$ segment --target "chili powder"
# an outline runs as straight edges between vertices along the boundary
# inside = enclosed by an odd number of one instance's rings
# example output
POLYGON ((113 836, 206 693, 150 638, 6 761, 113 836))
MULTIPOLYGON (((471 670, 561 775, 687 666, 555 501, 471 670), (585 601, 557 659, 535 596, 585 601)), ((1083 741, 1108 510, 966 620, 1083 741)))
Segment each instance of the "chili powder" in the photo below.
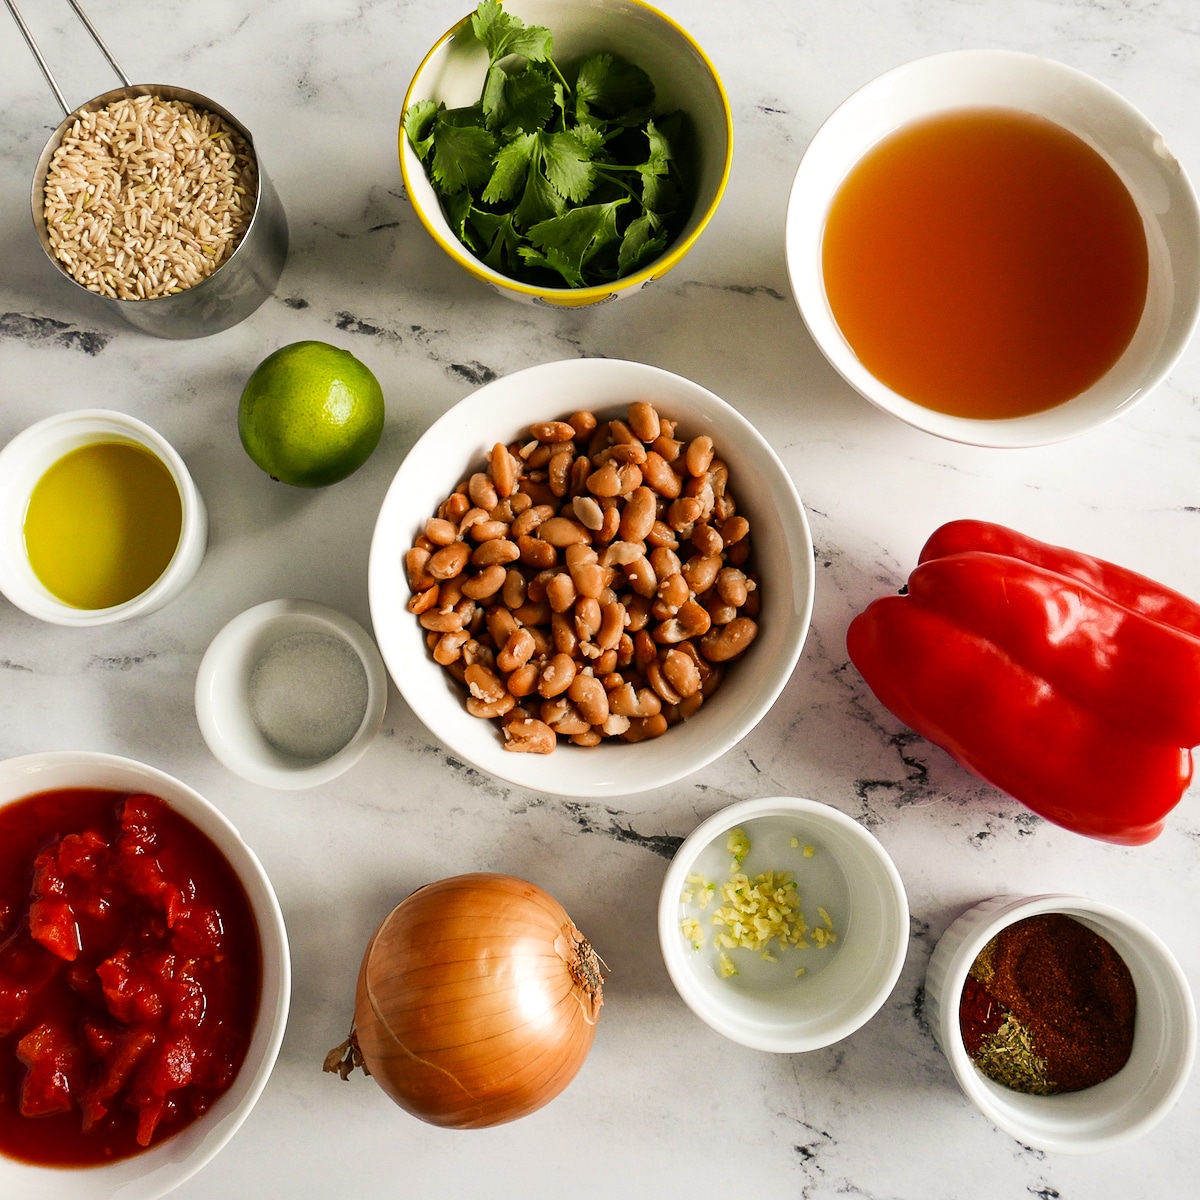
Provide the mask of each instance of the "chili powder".
POLYGON ((1049 1094, 1084 1090, 1114 1076, 1127 1062, 1132 1049, 1136 1011, 1136 989, 1126 963, 1105 939, 1067 914, 1047 913, 1025 919, 1006 927, 984 947, 972 966, 959 1004, 960 1028, 967 1052, 985 1074, 1012 1089, 1037 1094, 1049 1094))

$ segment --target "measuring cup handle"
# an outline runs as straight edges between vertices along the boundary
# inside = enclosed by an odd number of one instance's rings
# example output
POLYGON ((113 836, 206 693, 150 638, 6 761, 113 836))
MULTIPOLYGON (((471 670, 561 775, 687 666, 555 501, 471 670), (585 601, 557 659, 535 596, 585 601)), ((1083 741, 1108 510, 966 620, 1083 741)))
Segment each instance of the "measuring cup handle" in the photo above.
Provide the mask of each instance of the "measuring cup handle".
MULTIPOLYGON (((72 110, 67 104, 66 100, 37 44, 18 9, 14 0, 4 0, 6 5, 37 62, 46 80, 58 101, 65 116, 69 115, 72 110)), ((68 0, 70 6, 114 71, 126 87, 131 86, 131 81, 115 59, 77 0, 68 0)))

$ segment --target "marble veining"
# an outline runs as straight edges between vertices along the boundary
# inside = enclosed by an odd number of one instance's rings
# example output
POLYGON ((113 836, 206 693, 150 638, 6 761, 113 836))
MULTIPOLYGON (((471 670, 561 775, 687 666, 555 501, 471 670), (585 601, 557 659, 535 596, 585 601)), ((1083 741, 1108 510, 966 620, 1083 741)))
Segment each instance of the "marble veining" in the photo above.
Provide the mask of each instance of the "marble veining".
MULTIPOLYGON (((75 746, 126 754, 174 773, 217 803, 239 827, 273 878, 293 940, 294 1004, 280 1062, 254 1114, 222 1154, 176 1194, 183 1198, 463 1196, 549 1200, 577 1187, 605 1196, 693 1197, 719 1190, 811 1200, 1116 1200, 1193 1195, 1200 1170, 1200 1085, 1193 1079, 1173 1113, 1128 1149, 1076 1159, 1033 1151, 992 1127, 959 1093, 927 1026, 923 982, 928 957, 946 925, 979 898, 1004 892, 1079 891, 1125 908, 1154 927, 1200 986, 1200 803, 1193 787, 1154 844, 1128 849, 1096 844, 1051 826, 976 780, 885 712, 845 657, 845 626, 872 599, 901 587, 927 534, 948 518, 976 515, 1115 560, 1200 598, 1200 347, 1193 345, 1160 389, 1117 422, 1071 443, 1002 453, 937 441, 878 413, 843 384, 809 339, 792 300, 783 258, 783 221, 793 172, 812 134, 843 98, 878 74, 922 54, 991 46, 1042 53, 1091 73, 1146 112, 1194 179, 1200 172, 1200 18, 1194 0, 1011 0, 838 0, 658 0, 712 55, 735 110, 735 166, 721 211, 681 266, 640 295, 589 312, 512 305, 454 265, 431 240, 407 203, 396 159, 396 126, 406 85, 427 48, 469 8, 464 0, 161 1, 153 6, 86 0, 89 13, 133 79, 170 81, 213 97, 247 125, 288 213, 293 248, 275 296, 243 324, 205 341, 165 343, 135 332, 75 289, 45 260, 30 223, 29 186, 37 157, 61 114, 5 13, 0 21, 0 443, 43 416, 81 406, 118 407, 155 425, 183 455, 209 505, 211 546, 196 580, 174 604, 127 626, 75 631, 40 624, 0 599, 0 755, 75 746), (439 746, 393 688, 382 734, 356 769, 328 786, 292 795, 246 785, 218 764, 202 741, 191 704, 196 670, 207 643, 236 612, 277 596, 312 597, 369 624, 365 577, 373 519, 393 474, 424 428, 473 388, 528 365, 578 355, 640 359, 689 376, 745 411, 780 454, 806 505, 816 546, 817 600, 807 647, 783 695, 756 730, 709 767, 667 789, 596 803, 534 794, 484 775, 439 746), (513 1125, 469 1135, 431 1129, 399 1112, 370 1081, 321 1075, 321 1058, 347 1031, 358 961, 371 931, 390 907, 422 882, 472 869, 529 876, 559 898, 611 968, 596 1045, 576 1082, 546 1110, 513 1125), (844 1042, 806 1056, 766 1056, 726 1042, 693 1017, 673 991, 657 948, 655 905, 668 858, 698 822, 738 798, 804 795, 838 806, 874 832, 897 862, 912 908, 908 959, 893 994, 874 1019, 844 1042), (308 495, 274 486, 241 452, 234 418, 247 375, 275 347, 308 337, 331 341, 362 357, 383 382, 389 413, 380 449, 356 476, 308 495)), ((111 76, 59 0, 21 5, 74 104, 114 86, 111 76)))

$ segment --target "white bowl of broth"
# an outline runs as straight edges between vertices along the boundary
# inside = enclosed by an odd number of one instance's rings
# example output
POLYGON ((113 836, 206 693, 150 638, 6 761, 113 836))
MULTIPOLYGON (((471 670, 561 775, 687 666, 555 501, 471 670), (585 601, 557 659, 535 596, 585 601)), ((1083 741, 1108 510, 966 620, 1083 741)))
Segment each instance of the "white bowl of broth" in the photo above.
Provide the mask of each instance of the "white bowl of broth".
POLYGON ((196 573, 207 546, 207 518, 204 503, 181 457, 159 433, 139 420, 114 410, 77 410, 48 418, 19 433, 0 453, 0 589, 15 606, 44 621, 69 626, 92 626, 120 621, 151 612, 176 597, 196 573))
POLYGON ((1200 209, 1187 175, 1151 122, 1111 89, 1076 69, 1029 54, 976 49, 923 58, 879 77, 846 100, 817 132, 801 160, 791 193, 786 224, 786 255, 793 292, 811 336, 844 379, 875 405, 918 428, 956 441, 999 448, 1048 444, 1088 431, 1124 413, 1163 379, 1186 347, 1200 312, 1200 209))

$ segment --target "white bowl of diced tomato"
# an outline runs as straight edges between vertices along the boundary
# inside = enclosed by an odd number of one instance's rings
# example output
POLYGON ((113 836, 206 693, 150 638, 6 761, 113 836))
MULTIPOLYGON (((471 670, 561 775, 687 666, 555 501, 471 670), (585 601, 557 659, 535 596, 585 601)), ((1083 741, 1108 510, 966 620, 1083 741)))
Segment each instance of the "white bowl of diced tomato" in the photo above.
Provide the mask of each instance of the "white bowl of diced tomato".
POLYGON ((256 1102, 274 1065, 283 1034, 291 992, 287 933, 274 891, 258 859, 226 818, 198 793, 160 770, 122 757, 63 750, 0 761, 0 1195, 32 1200, 152 1200, 169 1192, 200 1169, 228 1142, 256 1102))

